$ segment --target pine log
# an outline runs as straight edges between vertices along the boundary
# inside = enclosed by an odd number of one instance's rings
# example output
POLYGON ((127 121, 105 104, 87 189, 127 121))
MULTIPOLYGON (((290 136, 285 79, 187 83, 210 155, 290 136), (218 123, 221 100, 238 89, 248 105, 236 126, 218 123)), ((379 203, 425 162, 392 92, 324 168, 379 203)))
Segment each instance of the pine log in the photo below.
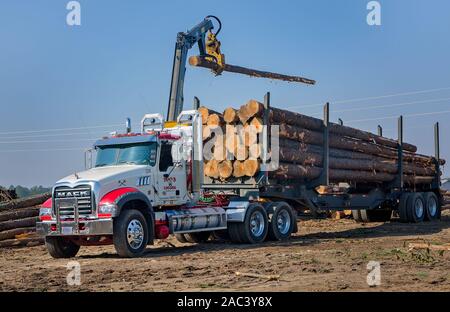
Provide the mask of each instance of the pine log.
POLYGON ((218 161, 214 159, 210 159, 204 166, 204 175, 209 177, 217 179, 219 178, 218 161))
POLYGON ((213 114, 210 113, 208 117, 207 116, 207 120, 206 124, 211 127, 218 127, 222 125, 223 123, 223 117, 220 115, 215 113, 213 114))
MULTIPOLYGON (((390 158, 397 158, 398 154, 397 150, 392 149, 388 147, 378 145, 337 135, 329 134, 329 146, 332 148, 342 149, 390 158)), ((285 124, 281 124, 279 127, 279 134, 280 138, 296 140, 302 143, 319 145, 323 145, 323 134, 319 132, 309 130, 285 124)), ((404 160, 422 162, 431 165, 433 161, 431 157, 405 152, 403 156, 404 160)))
POLYGON ((222 180, 225 180, 232 176, 233 170, 233 165, 231 161, 230 160, 226 160, 221 162, 220 162, 218 166, 219 176, 222 180))
MULTIPOLYGON (((275 73, 257 70, 247 68, 235 65, 225 64, 223 71, 242 74, 254 77, 273 79, 286 81, 289 82, 295 82, 313 85, 315 84, 315 81, 307 78, 297 76, 293 76, 275 73)), ((218 65, 214 62, 208 60, 203 57, 199 56, 191 56, 189 59, 189 65, 193 66, 206 68, 214 70, 219 70, 218 65)))
POLYGON ((44 243, 44 238, 38 237, 34 237, 36 238, 15 239, 3 240, 5 241, 0 241, 0 248, 11 247, 21 247, 25 246, 30 247, 40 245, 44 243))
POLYGON ((256 143, 258 139, 258 134, 251 125, 247 124, 246 124, 242 127, 236 127, 236 131, 237 131, 240 137, 241 143, 248 147, 256 143))
POLYGON ((29 207, 39 205, 44 203, 47 199, 51 197, 51 193, 46 193, 42 194, 36 195, 28 197, 16 199, 8 202, 0 203, 0 211, 11 209, 29 207))
POLYGON ((213 158, 218 161, 222 161, 226 159, 227 157, 227 151, 225 145, 225 138, 221 136, 215 138, 213 153, 213 158))
POLYGON ((237 160, 233 162, 233 176, 237 178, 239 178, 245 176, 245 169, 244 162, 242 161, 237 160))
MULTIPOLYGON (((376 170, 381 172, 392 173, 394 174, 398 172, 398 166, 396 162, 391 160, 383 159, 373 156, 373 158, 369 160, 357 159, 350 159, 330 157, 329 162, 330 168, 337 169, 363 170, 368 171, 376 170)), ((279 157, 280 161, 288 163, 296 163, 308 166, 313 166, 322 167, 323 156, 319 153, 311 153, 299 152, 298 150, 286 147, 280 147, 279 157)), ((430 176, 434 175, 436 171, 433 167, 422 167, 407 163, 403 163, 403 169, 405 174, 410 174, 422 176, 430 176)))
POLYGON ((246 124, 247 122, 251 117, 250 115, 247 111, 247 107, 246 105, 242 105, 239 109, 237 113, 239 119, 242 124, 246 124))
POLYGON ((16 236, 29 233, 33 233, 37 230, 36 229, 35 227, 27 227, 23 228, 17 228, 0 232, 0 241, 2 241, 8 239, 12 239, 16 238, 16 236))
MULTIPOLYGON (((254 143, 256 144, 252 144, 249 148, 249 158, 252 159, 257 159, 261 158, 262 152, 262 144, 254 143)), ((280 153, 281 155, 281 151, 280 149, 280 153)))
POLYGON ((229 124, 233 124, 239 121, 239 118, 236 109, 232 108, 233 107, 229 107, 225 109, 223 113, 223 118, 225 122, 229 124))
POLYGON ((202 123, 205 124, 207 123, 207 120, 210 114, 215 114, 220 115, 219 113, 204 106, 202 106, 198 108, 198 111, 202 117, 202 123))
MULTIPOLYGON (((349 182, 378 183, 389 182, 395 180, 395 174, 384 173, 373 171, 350 170, 338 169, 330 169, 329 174, 330 182, 349 182)), ((269 176, 279 179, 304 179, 309 180, 317 178, 321 174, 322 168, 309 166, 297 165, 284 163, 280 163, 278 171, 269 172, 269 176)), ((422 184, 431 183, 434 177, 417 177, 406 175, 405 174, 404 179, 406 183, 415 184, 422 184)))
POLYGON ((16 228, 27 227, 35 226, 36 223, 39 219, 39 217, 29 217, 27 218, 14 220, 8 221, 0 222, 0 232, 3 231, 12 229, 16 228))
POLYGON ((255 176, 257 172, 258 172, 260 168, 260 164, 259 160, 250 159, 246 159, 244 162, 244 172, 246 176, 251 177, 255 176))
MULTIPOLYGON (((320 131, 323 126, 323 121, 320 119, 293 112, 271 107, 269 114, 270 123, 288 124, 304 128, 306 129, 320 131)), ((334 123, 330 123, 329 132, 335 134, 349 137, 393 148, 397 148, 398 142, 394 140, 373 134, 369 132, 341 125, 334 123)), ((249 117, 257 116, 261 117, 264 110, 263 104, 251 99, 246 105, 246 110, 249 117)), ((413 153, 417 152, 417 147, 408 143, 403 143, 403 149, 413 153)))
POLYGON ((0 214, 0 222, 18 219, 21 219, 29 217, 34 217, 39 215, 39 207, 28 207, 26 208, 21 208, 9 211, 5 211, 1 213, 0 214))
POLYGON ((250 126, 255 127, 251 130, 255 131, 258 134, 263 132, 263 127, 264 127, 262 119, 259 117, 255 117, 251 119, 250 126))
POLYGON ((205 141, 209 139, 210 137, 211 139, 212 134, 211 127, 207 126, 208 125, 203 125, 202 130, 202 137, 203 141, 205 141))

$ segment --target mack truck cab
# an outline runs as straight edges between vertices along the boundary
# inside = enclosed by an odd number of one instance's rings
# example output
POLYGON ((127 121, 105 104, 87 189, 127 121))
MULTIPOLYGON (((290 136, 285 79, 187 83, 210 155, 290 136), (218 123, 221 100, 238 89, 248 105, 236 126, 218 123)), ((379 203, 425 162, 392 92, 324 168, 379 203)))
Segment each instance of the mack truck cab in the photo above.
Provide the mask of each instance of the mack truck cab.
POLYGON ((139 133, 116 134, 100 139, 93 146, 95 161, 87 170, 70 175, 56 182, 52 189, 52 197, 40 207, 40 220, 37 224, 37 231, 45 237, 46 246, 50 255, 55 258, 75 257, 81 246, 113 244, 120 257, 136 257, 143 254, 147 245, 151 245, 155 239, 164 239, 174 233, 180 242, 203 242, 213 234, 229 236, 234 242, 257 243, 264 241, 268 235, 280 239, 289 237, 296 227, 293 211, 289 205, 281 203, 263 204, 243 198, 229 198, 225 196, 209 196, 203 188, 202 122, 200 113, 195 110, 182 112, 175 123, 165 123, 161 114, 149 114, 144 116, 139 133), (268 218, 276 213, 276 221, 271 225, 268 218))

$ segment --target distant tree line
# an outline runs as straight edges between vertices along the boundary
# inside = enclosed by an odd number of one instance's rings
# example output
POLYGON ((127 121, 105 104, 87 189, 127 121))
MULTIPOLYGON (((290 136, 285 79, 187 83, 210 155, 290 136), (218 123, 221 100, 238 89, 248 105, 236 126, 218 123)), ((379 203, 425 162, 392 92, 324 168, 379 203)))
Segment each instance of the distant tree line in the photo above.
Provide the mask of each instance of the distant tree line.
POLYGON ((8 188, 0 186, 0 189, 9 190, 15 190, 15 194, 16 194, 18 198, 26 197, 34 195, 42 194, 51 191, 51 188, 48 188, 41 185, 37 186, 32 186, 34 187, 29 188, 19 185, 16 186, 12 185, 8 187, 8 188))

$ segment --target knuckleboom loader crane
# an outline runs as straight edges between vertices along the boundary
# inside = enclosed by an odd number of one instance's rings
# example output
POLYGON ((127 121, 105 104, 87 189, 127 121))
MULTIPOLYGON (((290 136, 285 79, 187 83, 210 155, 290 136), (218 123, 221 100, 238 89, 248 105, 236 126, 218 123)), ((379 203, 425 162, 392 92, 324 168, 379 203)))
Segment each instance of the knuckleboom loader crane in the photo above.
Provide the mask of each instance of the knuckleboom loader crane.
POLYGON ((247 75, 249 76, 281 80, 291 82, 295 82, 314 85, 315 81, 310 79, 301 77, 256 70, 234 65, 225 64, 225 56, 221 52, 221 44, 217 37, 221 30, 222 24, 219 18, 213 15, 207 15, 203 21, 186 32, 179 32, 177 35, 173 64, 169 101, 166 120, 169 121, 175 121, 183 109, 183 89, 185 76, 188 51, 197 44, 199 49, 199 56, 192 56, 189 60, 189 65, 194 66, 208 68, 216 75, 219 75, 225 71, 247 75), (218 23, 218 29, 215 33, 213 32, 214 26, 212 19, 218 23))
POLYGON ((225 62, 224 56, 220 51, 220 43, 217 39, 217 35, 221 32, 221 21, 215 16, 209 15, 201 22, 186 32, 179 32, 177 35, 173 64, 169 103, 166 117, 167 121, 174 121, 183 109, 183 89, 188 51, 197 44, 199 49, 200 57, 204 58, 216 64, 217 66, 214 72, 218 76, 223 70, 225 62), (219 26, 217 32, 213 32, 214 26, 212 20, 216 20, 219 26))

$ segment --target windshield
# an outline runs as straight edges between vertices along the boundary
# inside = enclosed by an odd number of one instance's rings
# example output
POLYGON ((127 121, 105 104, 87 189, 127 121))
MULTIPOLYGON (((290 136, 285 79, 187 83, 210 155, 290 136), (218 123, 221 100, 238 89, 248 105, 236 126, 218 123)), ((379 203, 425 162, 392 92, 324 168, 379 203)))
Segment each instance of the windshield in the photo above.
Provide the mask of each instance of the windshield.
POLYGON ((96 161, 95 167, 111 166, 116 165, 128 164, 143 165, 147 165, 154 166, 156 161, 156 143, 137 143, 133 144, 116 145, 104 146, 100 146, 96 148, 97 152, 96 161))

